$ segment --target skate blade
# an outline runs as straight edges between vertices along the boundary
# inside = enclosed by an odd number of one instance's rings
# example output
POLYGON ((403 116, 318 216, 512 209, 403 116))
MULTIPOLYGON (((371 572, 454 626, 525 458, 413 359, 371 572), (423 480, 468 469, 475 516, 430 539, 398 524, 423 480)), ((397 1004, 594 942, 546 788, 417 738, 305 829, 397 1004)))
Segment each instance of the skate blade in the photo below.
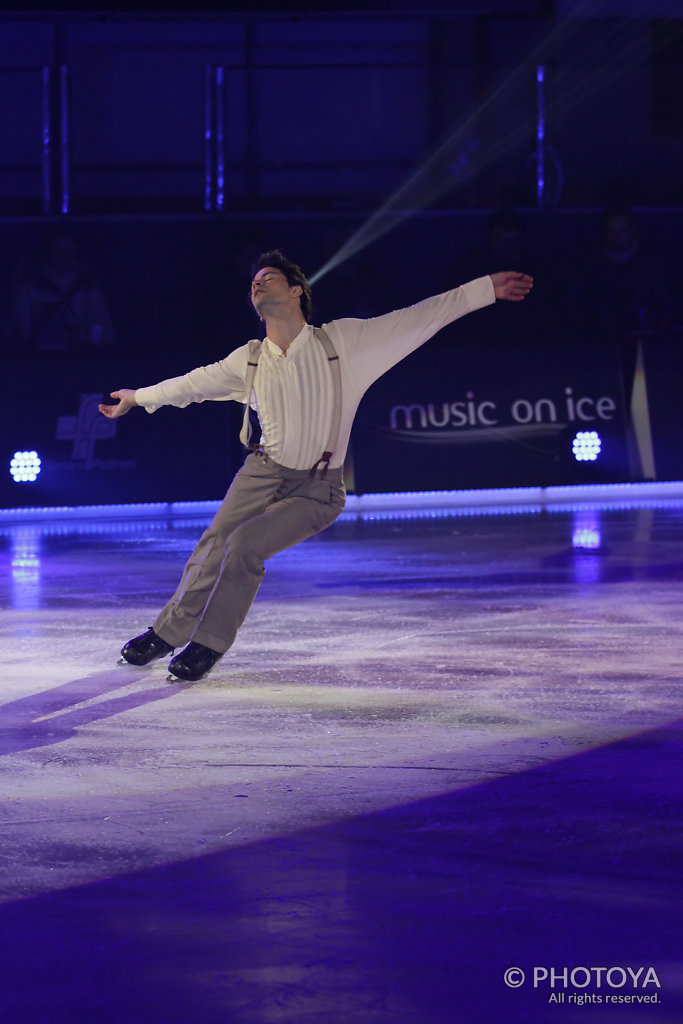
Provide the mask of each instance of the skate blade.
POLYGON ((163 655, 162 658, 157 659, 142 665, 136 665, 133 663, 122 657, 115 663, 118 665, 126 665, 132 668, 149 671, 159 667, 160 663, 163 659, 163 655))

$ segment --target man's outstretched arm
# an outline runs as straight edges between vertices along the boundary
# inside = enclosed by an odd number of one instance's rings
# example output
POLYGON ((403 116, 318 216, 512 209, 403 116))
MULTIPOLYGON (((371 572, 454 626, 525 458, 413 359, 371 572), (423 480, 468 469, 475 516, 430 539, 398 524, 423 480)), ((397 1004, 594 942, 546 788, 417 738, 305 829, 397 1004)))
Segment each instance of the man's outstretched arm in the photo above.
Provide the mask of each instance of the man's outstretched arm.
POLYGON ((429 298, 412 306, 366 320, 351 319, 334 321, 327 326, 334 344, 338 340, 345 346, 352 377, 362 391, 381 375, 420 346, 445 326, 465 315, 492 304, 499 299, 519 302, 527 296, 533 284, 532 277, 517 271, 504 271, 476 279, 450 291, 429 298))
POLYGON ((221 361, 195 369, 184 375, 162 381, 158 384, 135 389, 121 389, 111 393, 111 397, 120 399, 118 405, 100 404, 99 411, 108 418, 118 418, 135 406, 140 406, 150 414, 166 404, 183 408, 194 402, 202 402, 208 400, 229 400, 244 401, 244 387, 247 363, 248 346, 242 346, 221 361))

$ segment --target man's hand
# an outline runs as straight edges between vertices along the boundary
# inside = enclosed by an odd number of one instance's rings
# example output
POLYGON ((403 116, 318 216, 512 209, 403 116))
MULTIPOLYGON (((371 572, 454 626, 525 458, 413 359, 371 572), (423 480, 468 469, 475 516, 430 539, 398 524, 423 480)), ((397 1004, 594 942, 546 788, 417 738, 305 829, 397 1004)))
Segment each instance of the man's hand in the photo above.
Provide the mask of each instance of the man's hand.
POLYGON ((120 390, 110 393, 111 397, 120 399, 118 405, 108 405, 100 404, 98 407, 99 411, 105 416, 112 419, 122 416, 137 404, 135 400, 135 390, 131 389, 120 389, 120 390))
POLYGON ((490 275, 493 284, 496 299, 503 299, 511 301, 520 301, 524 299, 533 286, 533 278, 522 273, 516 272, 500 272, 490 275))

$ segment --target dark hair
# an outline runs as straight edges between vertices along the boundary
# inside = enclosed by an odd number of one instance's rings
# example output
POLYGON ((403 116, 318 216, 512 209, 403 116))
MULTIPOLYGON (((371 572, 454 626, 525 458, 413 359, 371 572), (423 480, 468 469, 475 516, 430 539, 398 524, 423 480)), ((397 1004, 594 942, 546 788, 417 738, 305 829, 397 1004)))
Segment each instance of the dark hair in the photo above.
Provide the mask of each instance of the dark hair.
POLYGON ((260 270, 266 267, 272 267, 282 272, 286 278, 290 287, 299 286, 303 289, 300 298, 300 306, 305 320, 309 322, 312 312, 312 298, 310 284, 300 267, 285 257, 278 248, 261 254, 252 269, 252 277, 260 270))

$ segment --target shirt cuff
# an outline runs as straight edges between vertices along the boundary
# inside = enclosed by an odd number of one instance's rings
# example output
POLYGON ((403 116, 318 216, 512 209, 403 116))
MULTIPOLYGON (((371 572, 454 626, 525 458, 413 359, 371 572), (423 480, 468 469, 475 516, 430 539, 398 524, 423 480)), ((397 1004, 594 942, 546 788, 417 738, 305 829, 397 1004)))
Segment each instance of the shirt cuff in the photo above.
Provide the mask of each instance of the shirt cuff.
POLYGON ((148 413, 152 413, 161 407, 161 403, 154 401, 154 386, 136 389, 134 396, 137 405, 143 407, 148 413))
POLYGON ((492 279, 488 274, 486 276, 473 280, 462 286, 465 292, 469 310, 473 311, 487 306, 493 304, 496 300, 494 287, 492 279))

